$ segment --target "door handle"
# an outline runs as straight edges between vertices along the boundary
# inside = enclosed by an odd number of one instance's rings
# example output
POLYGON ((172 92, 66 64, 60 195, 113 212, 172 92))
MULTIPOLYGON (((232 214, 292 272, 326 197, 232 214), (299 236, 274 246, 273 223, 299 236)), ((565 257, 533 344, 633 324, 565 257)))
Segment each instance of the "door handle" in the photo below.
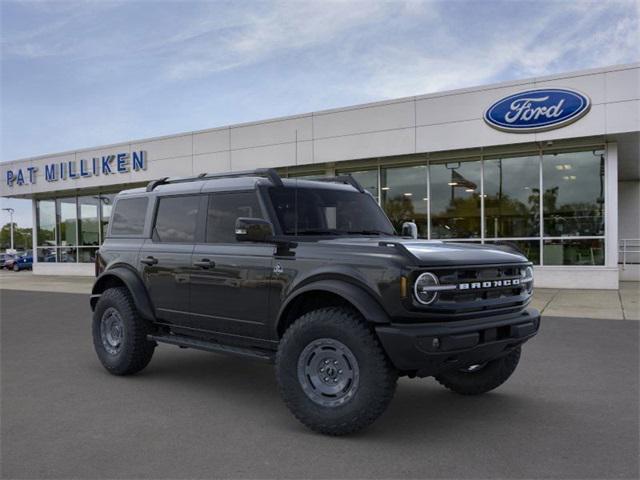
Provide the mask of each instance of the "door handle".
POLYGON ((148 257, 141 259, 141 263, 143 263, 147 265, 154 265, 158 263, 158 259, 152 256, 148 256, 148 257))
POLYGON ((208 259, 203 259, 200 261, 193 262, 193 266, 204 268, 211 268, 215 267, 215 262, 212 261, 208 259))

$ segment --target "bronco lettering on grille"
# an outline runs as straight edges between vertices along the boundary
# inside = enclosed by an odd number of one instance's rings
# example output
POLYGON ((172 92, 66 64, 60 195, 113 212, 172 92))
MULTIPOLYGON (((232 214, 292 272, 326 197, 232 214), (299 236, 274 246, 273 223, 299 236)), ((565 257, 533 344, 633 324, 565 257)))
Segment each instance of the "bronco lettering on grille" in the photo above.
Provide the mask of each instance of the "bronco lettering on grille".
POLYGON ((490 281, 476 282, 472 282, 462 283, 458 284, 458 290, 482 289, 491 288, 498 288, 515 286, 519 286, 521 283, 521 279, 517 278, 512 279, 494 280, 490 281))

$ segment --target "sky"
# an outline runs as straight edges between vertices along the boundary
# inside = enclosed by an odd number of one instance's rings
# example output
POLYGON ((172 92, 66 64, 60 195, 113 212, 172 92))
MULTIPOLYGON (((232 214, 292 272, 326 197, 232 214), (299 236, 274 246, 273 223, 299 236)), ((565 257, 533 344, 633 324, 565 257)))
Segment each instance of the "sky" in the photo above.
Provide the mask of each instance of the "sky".
MULTIPOLYGON (((46 1, 0 1, 1 32, 0 91, 0 162, 134 139, 183 132, 355 104, 640 60, 640 0, 612 1, 456 1, 150 1, 46 1)), ((19 224, 31 225, 30 202, 2 199, 2 207, 14 207, 19 224)), ((0 212, 0 225, 9 221, 6 212, 0 212)))

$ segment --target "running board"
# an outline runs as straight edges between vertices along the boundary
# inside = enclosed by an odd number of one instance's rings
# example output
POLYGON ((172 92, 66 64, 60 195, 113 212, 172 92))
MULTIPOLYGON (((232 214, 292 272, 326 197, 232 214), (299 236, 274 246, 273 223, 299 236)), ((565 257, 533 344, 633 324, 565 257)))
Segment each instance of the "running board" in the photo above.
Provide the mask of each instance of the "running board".
POLYGON ((275 359, 275 352, 271 352, 267 350, 263 350, 234 346, 225 345, 215 342, 209 341, 178 335, 147 335, 147 339, 155 342, 174 345, 185 348, 191 348, 211 352, 231 354, 268 362, 273 363, 275 359))

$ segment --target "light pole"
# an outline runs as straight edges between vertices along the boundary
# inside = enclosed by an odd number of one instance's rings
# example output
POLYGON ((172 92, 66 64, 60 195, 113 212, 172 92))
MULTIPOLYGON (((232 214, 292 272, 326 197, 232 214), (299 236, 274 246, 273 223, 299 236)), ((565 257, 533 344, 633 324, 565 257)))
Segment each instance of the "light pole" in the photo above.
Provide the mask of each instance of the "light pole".
POLYGON ((8 211, 10 215, 10 248, 13 252, 14 248, 14 234, 13 219, 13 215, 15 211, 13 208, 3 208, 2 210, 8 211))

